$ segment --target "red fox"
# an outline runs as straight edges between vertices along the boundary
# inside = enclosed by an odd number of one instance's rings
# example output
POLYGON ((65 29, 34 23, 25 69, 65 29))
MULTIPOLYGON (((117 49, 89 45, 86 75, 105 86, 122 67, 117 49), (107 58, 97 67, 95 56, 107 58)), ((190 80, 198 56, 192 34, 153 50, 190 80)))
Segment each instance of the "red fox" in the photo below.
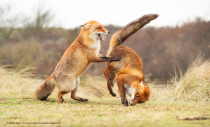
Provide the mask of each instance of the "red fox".
POLYGON ((118 91, 120 95, 121 99, 121 103, 126 106, 128 106, 128 102, 126 96, 127 93, 130 97, 129 104, 132 106, 138 103, 143 103, 149 99, 150 95, 150 90, 148 86, 144 80, 143 67, 141 59, 139 55, 132 49, 121 45, 125 40, 152 20, 156 19, 159 16, 156 14, 148 14, 150 15, 145 15, 142 17, 130 23, 115 33, 112 37, 110 42, 110 46, 107 55, 107 57, 121 57, 120 61, 114 62, 107 62, 106 64, 107 66, 103 71, 106 78, 108 80, 107 85, 109 91, 112 96, 116 96, 112 89, 113 85, 113 81, 116 76, 116 81, 119 89, 118 91))
POLYGON ((69 47, 65 52, 61 59, 58 63, 53 73, 46 79, 45 83, 40 86, 36 91, 35 94, 37 98, 38 99, 42 100, 46 100, 48 96, 52 93, 55 87, 55 85, 59 88, 58 97, 58 98, 60 102, 64 102, 63 95, 68 93, 71 92, 71 98, 78 101, 88 101, 88 99, 77 97, 76 94, 80 81, 79 77, 85 70, 91 62, 100 62, 119 61, 119 57, 106 57, 99 54, 100 48, 100 41, 103 41, 103 34, 108 34, 109 32, 103 26, 103 25, 96 21, 92 20, 81 26, 81 31, 77 38, 75 40, 69 47))

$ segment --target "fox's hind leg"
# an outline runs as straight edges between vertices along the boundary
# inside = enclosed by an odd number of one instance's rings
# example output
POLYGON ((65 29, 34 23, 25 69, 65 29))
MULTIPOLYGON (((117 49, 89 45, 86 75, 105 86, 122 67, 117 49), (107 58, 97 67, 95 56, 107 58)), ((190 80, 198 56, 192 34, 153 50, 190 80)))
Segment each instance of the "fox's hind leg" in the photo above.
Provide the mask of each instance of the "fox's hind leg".
POLYGON ((76 81, 75 81, 69 77, 65 75, 61 76, 60 77, 59 82, 56 83, 57 87, 58 85, 59 90, 58 94, 58 98, 61 103, 65 102, 63 98, 63 94, 64 95, 74 90, 76 85, 76 81))
POLYGON ((63 100, 63 95, 69 93, 67 92, 59 92, 58 94, 58 98, 61 103, 65 103, 64 98, 63 100))
POLYGON ((104 74, 107 80, 107 87, 110 93, 114 98, 116 95, 113 91, 112 88, 114 84, 113 85, 113 81, 115 78, 115 73, 109 70, 109 68, 104 68, 106 69, 103 69, 104 74))
POLYGON ((77 97, 76 95, 80 82, 79 76, 76 81, 76 85, 75 88, 71 93, 71 98, 75 100, 84 102, 88 101, 88 99, 77 97))
POLYGON ((124 106, 128 106, 128 102, 126 96, 124 85, 123 81, 121 80, 127 76, 120 75, 122 76, 117 76, 117 78, 116 79, 119 90, 118 92, 119 92, 121 98, 121 102, 124 106))
POLYGON ((115 77, 114 71, 113 73, 108 67, 104 69, 103 70, 104 74, 108 82, 106 83, 113 87, 114 83, 113 85, 113 81, 115 77))

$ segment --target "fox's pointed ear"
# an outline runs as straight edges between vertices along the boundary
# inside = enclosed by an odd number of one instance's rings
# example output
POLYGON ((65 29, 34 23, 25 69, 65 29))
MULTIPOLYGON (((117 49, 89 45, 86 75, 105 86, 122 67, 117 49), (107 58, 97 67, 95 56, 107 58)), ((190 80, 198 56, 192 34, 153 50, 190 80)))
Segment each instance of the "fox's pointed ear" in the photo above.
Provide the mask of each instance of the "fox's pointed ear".
POLYGON ((142 80, 141 83, 139 85, 144 87, 144 84, 142 80))
POLYGON ((82 27, 86 30, 90 28, 92 26, 89 24, 85 24, 83 25, 79 25, 82 27))

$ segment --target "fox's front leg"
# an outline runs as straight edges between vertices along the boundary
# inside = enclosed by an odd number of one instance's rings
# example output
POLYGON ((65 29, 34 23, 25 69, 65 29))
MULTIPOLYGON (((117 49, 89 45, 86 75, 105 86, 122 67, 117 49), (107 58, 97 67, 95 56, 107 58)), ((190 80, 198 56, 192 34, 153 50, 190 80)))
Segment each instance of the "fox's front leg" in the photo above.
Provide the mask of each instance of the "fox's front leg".
POLYGON ((96 56, 92 59, 92 62, 106 62, 119 61, 120 59, 121 58, 117 56, 113 57, 107 57, 100 54, 96 56))
POLYGON ((120 97, 121 97, 121 102, 124 106, 128 106, 128 102, 126 96, 124 85, 124 84, 120 78, 118 76, 116 79, 118 85, 120 97))
POLYGON ((104 55, 100 54, 98 54, 97 57, 104 57, 104 55))

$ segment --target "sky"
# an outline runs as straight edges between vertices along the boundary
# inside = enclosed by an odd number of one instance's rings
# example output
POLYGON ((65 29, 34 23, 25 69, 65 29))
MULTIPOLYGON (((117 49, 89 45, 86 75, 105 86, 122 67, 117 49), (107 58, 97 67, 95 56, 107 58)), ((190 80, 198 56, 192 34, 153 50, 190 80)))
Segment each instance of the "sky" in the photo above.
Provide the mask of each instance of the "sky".
POLYGON ((202 17, 205 21, 210 21, 210 0, 102 0, 43 0, 0 0, 0 6, 5 5, 12 4, 12 9, 14 13, 19 14, 33 16, 36 7, 40 5, 47 10, 51 10, 55 17, 52 24, 68 29, 77 27, 89 21, 90 20, 94 20, 98 21, 104 25, 108 25, 111 24, 119 26, 124 26, 130 22, 146 14, 151 14, 151 13, 160 15, 156 20, 151 22, 148 26, 154 26, 158 27, 167 26, 173 26, 180 25, 185 22, 191 21, 195 19, 195 17, 202 17))

